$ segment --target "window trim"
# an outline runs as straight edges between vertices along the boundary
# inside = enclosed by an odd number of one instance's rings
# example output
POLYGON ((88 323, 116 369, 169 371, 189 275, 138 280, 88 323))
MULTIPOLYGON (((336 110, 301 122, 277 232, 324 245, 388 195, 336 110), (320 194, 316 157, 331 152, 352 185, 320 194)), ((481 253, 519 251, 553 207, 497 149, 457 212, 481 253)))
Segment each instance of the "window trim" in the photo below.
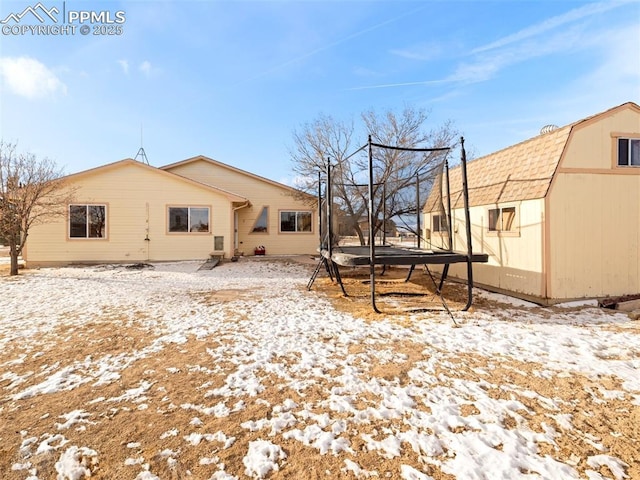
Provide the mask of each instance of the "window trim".
POLYGON ((295 234, 293 235, 314 234, 313 210, 295 209, 282 209, 278 211, 278 233, 281 234, 295 234), (296 231, 282 231, 282 213, 296 213, 296 231), (301 213, 305 213, 310 215, 310 231, 297 231, 297 225, 298 221, 297 214, 301 213))
POLYGON ((614 148, 613 163, 616 168, 620 168, 624 169, 629 168, 640 168, 640 164, 633 164, 629 163, 631 160, 631 155, 632 151, 631 146, 631 142, 637 142, 637 148, 640 152, 640 136, 632 134, 625 135, 624 134, 614 136, 614 148), (620 164, 620 141, 627 141, 627 164, 620 164))
POLYGON ((85 240, 94 241, 104 241, 109 239, 108 229, 109 225, 108 218, 108 203, 97 203, 89 202, 87 203, 69 203, 67 206, 67 240, 74 241, 81 241, 85 240), (81 207, 85 207, 87 218, 89 218, 88 211, 87 211, 89 207, 104 207, 104 236, 98 237, 93 237, 88 235, 88 231, 90 224, 89 220, 86 223, 86 236, 78 237, 71 236, 71 206, 81 207))
POLYGON ((167 205, 166 210, 166 233, 169 235, 212 235, 212 209, 210 205, 195 205, 191 204, 189 205, 167 205), (191 209, 206 209, 208 210, 208 231, 204 232, 200 231, 191 231, 191 209), (171 209, 187 209, 187 231, 171 231, 171 209))
POLYGON ((486 231, 488 236, 520 236, 521 231, 520 224, 520 204, 507 203, 499 206, 491 206, 487 208, 487 222, 486 231), (503 209, 513 209, 514 213, 512 227, 511 229, 507 230, 502 229, 503 217, 503 209), (491 220, 490 222, 491 212, 497 210, 499 211, 498 218, 499 228, 491 229, 491 220))
POLYGON ((445 214, 431 214, 431 231, 434 233, 439 235, 446 234, 448 235, 448 230, 446 227, 446 221, 443 226, 442 220, 447 218, 445 214), (435 220, 437 216, 438 220, 438 227, 436 230, 435 220))

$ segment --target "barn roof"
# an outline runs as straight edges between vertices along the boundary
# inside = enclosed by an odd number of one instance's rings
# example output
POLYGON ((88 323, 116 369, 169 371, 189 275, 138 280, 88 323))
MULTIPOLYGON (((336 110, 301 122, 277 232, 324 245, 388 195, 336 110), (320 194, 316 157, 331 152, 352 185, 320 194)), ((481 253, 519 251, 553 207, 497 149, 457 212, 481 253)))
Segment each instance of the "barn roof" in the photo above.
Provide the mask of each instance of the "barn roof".
MULTIPOLYGON (((543 198, 547 195, 550 185, 568 141, 570 134, 575 127, 588 120, 608 114, 613 111, 634 104, 630 102, 559 128, 551 129, 535 137, 480 158, 467 162, 467 174, 470 206, 489 205, 508 202, 543 198)), ((451 208, 461 208, 463 204, 461 169, 459 165, 450 170, 451 208)), ((424 212, 434 211, 439 205, 435 194, 431 194, 425 204, 424 212)), ((446 191, 443 191, 444 199, 446 203, 446 191)))

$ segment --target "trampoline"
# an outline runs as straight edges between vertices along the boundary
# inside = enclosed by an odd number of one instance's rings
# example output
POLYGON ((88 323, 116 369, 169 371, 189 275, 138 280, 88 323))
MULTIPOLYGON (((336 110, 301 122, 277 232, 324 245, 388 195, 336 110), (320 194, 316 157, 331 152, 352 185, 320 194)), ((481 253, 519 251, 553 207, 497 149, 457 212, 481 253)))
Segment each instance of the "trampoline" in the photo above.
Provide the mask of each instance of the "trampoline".
MULTIPOLYGON (((432 264, 445 264, 462 263, 467 261, 467 254, 461 252, 443 251, 386 245, 378 245, 376 249, 375 265, 397 265, 410 266, 432 264)), ((322 250, 322 255, 341 266, 353 267, 370 265, 370 252, 368 246, 335 246, 332 250, 330 258, 328 250, 322 250)), ((489 259, 487 254, 474 253, 471 258, 472 262, 485 262, 489 259)))
MULTIPOLYGON (((485 253, 473 253, 466 172, 466 154, 464 148, 464 138, 460 140, 466 239, 466 249, 458 252, 451 247, 451 203, 449 198, 448 164, 445 156, 437 170, 439 173, 434 181, 430 195, 430 200, 434 199, 439 204, 445 233, 449 236, 448 248, 421 248, 421 236, 418 232, 417 247, 382 244, 376 244, 374 226, 378 220, 373 217, 374 171, 371 152, 373 148, 391 149, 418 152, 448 152, 451 147, 439 148, 406 148, 373 143, 369 135, 368 144, 360 149, 368 148, 369 161, 368 206, 369 245, 339 245, 333 232, 333 208, 331 166, 328 161, 325 183, 326 225, 323 229, 322 214, 320 214, 320 260, 307 286, 310 290, 320 270, 324 267, 331 279, 337 281, 345 296, 349 296, 341 279, 340 267, 369 267, 370 303, 375 312, 381 313, 376 303, 376 266, 382 266, 383 270, 389 266, 409 266, 405 282, 409 280, 417 265, 422 265, 433 282, 436 294, 440 299, 444 308, 456 323, 443 295, 443 287, 448 275, 450 265, 464 263, 467 267, 467 300, 462 310, 468 310, 472 304, 473 276, 473 263, 487 263, 489 257, 485 253), (429 269, 428 265, 442 265, 439 283, 429 269), (447 191, 446 197, 441 193, 447 191)), ((420 233, 420 218, 422 211, 418 193, 416 204, 417 229, 420 233)), ((318 199, 321 211, 323 201, 319 184, 318 199)))

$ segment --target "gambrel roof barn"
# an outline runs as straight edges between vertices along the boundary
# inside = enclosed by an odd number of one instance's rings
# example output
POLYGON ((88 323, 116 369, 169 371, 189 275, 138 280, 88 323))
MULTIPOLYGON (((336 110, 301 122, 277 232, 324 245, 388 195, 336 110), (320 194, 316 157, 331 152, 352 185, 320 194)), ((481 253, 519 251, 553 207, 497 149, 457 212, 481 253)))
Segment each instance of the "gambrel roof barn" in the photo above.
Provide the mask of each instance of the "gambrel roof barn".
MULTIPOLYGON (((545 128, 538 136, 467 163, 467 174, 474 250, 489 254, 489 263, 474 268, 476 283, 497 290, 503 290, 542 302, 555 302, 566 299, 640 293, 640 106, 629 102, 559 128, 545 128)), ((464 218, 460 211, 462 204, 460 167, 450 170, 453 244, 463 245, 466 240, 462 237, 464 218)), ((436 210, 437 199, 430 197, 425 206, 425 225, 432 245, 439 246, 446 240, 436 210)), ((452 269, 454 273, 464 277, 464 272, 452 269)))

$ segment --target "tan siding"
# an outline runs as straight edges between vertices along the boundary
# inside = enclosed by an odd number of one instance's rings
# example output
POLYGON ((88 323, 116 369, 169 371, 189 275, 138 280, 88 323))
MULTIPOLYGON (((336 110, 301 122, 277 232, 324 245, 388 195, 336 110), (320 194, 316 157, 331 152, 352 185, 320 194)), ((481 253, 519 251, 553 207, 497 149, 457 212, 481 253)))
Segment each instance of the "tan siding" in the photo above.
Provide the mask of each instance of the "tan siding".
MULTIPOLYGON (((478 236, 487 229, 478 227, 479 219, 486 220, 476 206, 471 209, 476 247, 491 255, 487 265, 477 264, 474 270, 476 282, 553 301, 566 299, 640 293, 640 167, 617 167, 616 137, 640 137, 640 109, 636 104, 628 103, 475 161, 468 164, 471 205, 477 204, 486 195, 494 200, 486 203, 503 205, 541 195, 539 204, 521 201, 521 238, 478 236), (542 183, 527 179, 547 178, 549 183, 546 195, 542 183), (527 234, 527 224, 531 226, 532 234, 527 234), (513 179, 519 179, 517 189, 513 179)), ((453 192, 459 190, 460 168, 452 170, 453 192)), ((456 235, 454 247, 464 249, 464 236, 456 235)), ((454 274, 464 276, 463 270, 458 266, 452 269, 454 274)), ((454 199, 454 205, 460 205, 461 194, 454 199)), ((426 212, 434 205, 427 203, 426 212)), ((463 210, 456 210, 458 216, 463 210)))
POLYGON ((612 133, 619 132, 623 134, 640 134, 640 115, 637 110, 629 108, 617 110, 608 116, 604 116, 596 121, 586 122, 572 133, 569 149, 560 164, 560 168, 601 169, 610 169, 618 161, 613 157, 616 153, 615 138, 612 138, 612 133))
POLYGON ((550 194, 551 274, 551 292, 554 298, 592 297, 640 292, 640 176, 583 174, 558 174, 550 194))
MULTIPOLYGON (((470 212, 472 227, 473 252, 487 253, 490 261, 486 264, 474 264, 474 279, 476 283, 533 296, 540 296, 543 288, 542 230, 543 224, 544 201, 539 199, 520 202, 501 204, 501 207, 515 206, 517 210, 516 221, 519 227, 517 233, 507 232, 498 234, 488 231, 488 209, 497 207, 489 205, 471 207, 470 212)), ((453 227, 454 233, 453 250, 466 251, 466 229, 463 209, 455 209, 453 213, 453 227)), ((459 264, 451 266, 450 273, 453 277, 466 278, 466 265, 459 264)), ((432 234, 432 243, 437 246, 443 245, 438 234, 432 234)), ((430 217, 428 213, 425 217, 425 225, 430 225, 430 217)))
POLYGON ((265 246, 267 254, 315 254, 318 245, 316 202, 310 203, 295 199, 290 189, 241 172, 237 170, 224 167, 204 159, 180 164, 166 168, 170 172, 227 190, 250 199, 251 207, 238 209, 238 250, 247 255, 253 254, 254 248, 259 245, 265 246), (313 221, 312 233, 279 233, 279 214, 281 210, 312 211, 313 221), (264 206, 269 206, 268 233, 250 233, 264 206))
POLYGON ((184 260, 189 259, 205 259, 213 250, 213 236, 224 236, 228 255, 232 254, 232 228, 229 215, 230 202, 224 195, 154 169, 130 162, 111 168, 99 169, 90 174, 69 178, 77 189, 75 193, 76 203, 107 204, 107 239, 69 239, 67 218, 34 228, 28 242, 27 261, 31 264, 83 262, 184 260), (210 208, 211 221, 209 234, 168 234, 168 206, 206 206, 210 208), (145 240, 147 236, 147 218, 149 241, 145 240))

